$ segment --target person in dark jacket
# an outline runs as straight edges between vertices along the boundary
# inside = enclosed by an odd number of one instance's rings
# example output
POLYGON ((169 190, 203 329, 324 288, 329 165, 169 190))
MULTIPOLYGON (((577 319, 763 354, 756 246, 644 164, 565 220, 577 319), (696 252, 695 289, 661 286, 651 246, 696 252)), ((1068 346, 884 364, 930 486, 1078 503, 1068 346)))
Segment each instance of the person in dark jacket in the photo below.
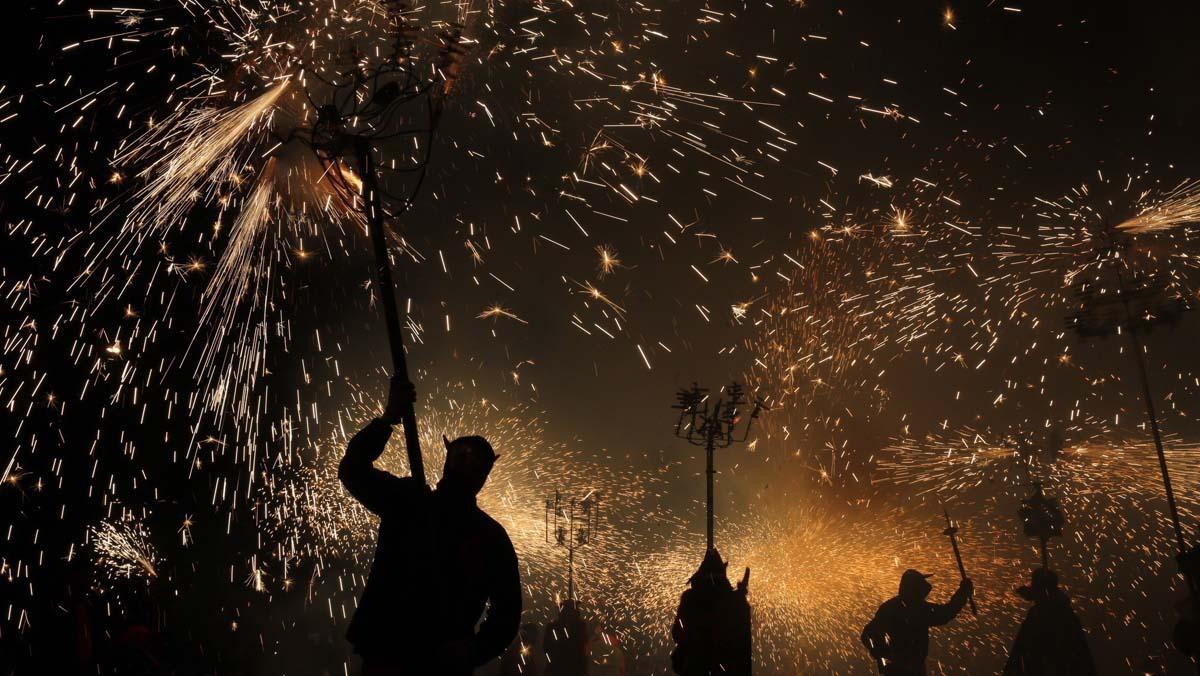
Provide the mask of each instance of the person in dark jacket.
POLYGON ((899 594, 881 605, 872 620, 863 630, 861 640, 877 663, 880 673, 886 676, 924 676, 929 643, 929 627, 946 625, 957 616, 973 593, 973 583, 965 578, 947 604, 941 605, 925 601, 932 588, 924 575, 910 568, 903 573, 899 588, 899 594))
POLYGON ((1065 593, 1058 588, 1056 573, 1040 567, 1032 573, 1030 586, 1019 587, 1017 594, 1033 603, 1014 640, 1003 674, 1007 676, 1093 676, 1097 673, 1085 632, 1065 593))
POLYGON ((546 627, 543 638, 543 650, 546 656, 544 676, 586 676, 588 671, 589 641, 588 627, 579 610, 577 600, 566 600, 561 605, 559 617, 546 627))
POLYGON ((689 580, 690 588, 683 592, 672 629, 672 636, 677 646, 671 655, 673 671, 681 676, 750 676, 752 668, 752 655, 751 616, 748 596, 749 568, 736 589, 732 587, 726 575, 727 563, 722 560, 716 549, 709 549, 698 570, 689 580))
POLYGON ((339 478, 351 495, 381 519, 373 567, 346 636, 363 659, 363 676, 389 676, 395 674, 438 674, 444 676, 465 676, 502 653, 516 635, 520 622, 522 603, 517 557, 505 529, 476 506, 475 500, 497 457, 486 440, 475 435, 446 441, 446 457, 442 478, 433 491, 411 478, 399 478, 372 465, 383 452, 392 431, 391 425, 377 418, 352 438, 339 467, 339 478), (487 618, 474 629, 487 605, 487 618))

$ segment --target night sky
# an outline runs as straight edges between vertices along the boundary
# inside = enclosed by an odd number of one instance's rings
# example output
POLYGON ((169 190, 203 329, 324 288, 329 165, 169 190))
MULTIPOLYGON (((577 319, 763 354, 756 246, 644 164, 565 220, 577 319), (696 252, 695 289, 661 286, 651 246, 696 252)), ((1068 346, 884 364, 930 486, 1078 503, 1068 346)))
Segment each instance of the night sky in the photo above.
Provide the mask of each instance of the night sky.
MULTIPOLYGON (((565 553, 544 539, 544 500, 555 492, 603 495, 600 537, 579 555, 579 595, 592 624, 623 652, 627 674, 666 673, 675 603, 704 551, 703 450, 675 438, 675 391, 696 382, 715 390, 735 379, 769 406, 743 443, 717 452, 716 542, 734 572, 750 565, 757 674, 867 674, 874 669, 857 633, 910 566, 932 573, 936 601, 958 583, 941 507, 957 520, 981 611, 934 632, 929 673, 998 673, 1027 604, 1012 592, 1039 563, 1035 542, 1022 535, 1016 511, 1036 480, 1061 501, 1068 524, 1049 557, 1083 622, 1102 674, 1194 672, 1170 642, 1184 586, 1128 333, 1081 340, 1069 326, 1081 284, 1113 292, 1114 266, 1098 262, 1106 226, 1124 233, 1133 265, 1175 299, 1199 298, 1200 149, 1190 128, 1200 110, 1192 18, 1174 3, 1039 2, 473 2, 414 9, 420 58, 435 58, 437 23, 462 19, 467 49, 430 146, 407 135, 378 144, 383 159, 429 153, 428 173, 390 240, 428 470, 439 473, 439 435, 485 434, 503 457, 479 503, 509 529, 522 563, 527 621, 548 622, 566 588, 565 553)), ((390 44, 369 0, 143 0, 127 3, 21 1, 10 8, 0 98, 0 297, 4 300, 0 362, 0 662, 14 675, 74 668, 80 614, 90 617, 96 662, 112 668, 123 630, 146 625, 169 674, 343 674, 357 666, 342 635, 371 560, 375 524, 335 482, 344 441, 382 408, 390 362, 361 216, 308 146, 288 133, 312 127, 313 103, 331 92, 317 78, 347 69, 349 46, 390 44)), ((1200 500, 1200 380, 1194 312, 1140 333, 1186 538, 1195 538, 1200 500)), ((407 194, 415 174, 384 171, 385 186, 407 194)), ((384 465, 402 474, 403 445, 394 440, 384 465)), ((405 108, 398 123, 414 124, 420 108, 405 108)), ((598 632, 594 652, 615 659, 598 632)))

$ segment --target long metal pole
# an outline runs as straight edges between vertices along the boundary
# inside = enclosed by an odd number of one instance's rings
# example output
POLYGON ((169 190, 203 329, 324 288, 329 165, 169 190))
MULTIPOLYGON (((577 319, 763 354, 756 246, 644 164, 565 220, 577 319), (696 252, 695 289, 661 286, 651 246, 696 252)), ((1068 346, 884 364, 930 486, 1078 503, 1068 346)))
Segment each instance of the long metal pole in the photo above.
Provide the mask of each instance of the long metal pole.
POLYGON ((1176 502, 1166 460, 1155 408, 1148 379, 1148 374, 1143 355, 1142 345, 1137 336, 1137 331, 1125 288, 1123 276, 1118 270, 1119 292, 1123 303, 1128 323, 1128 330, 1130 343, 1138 369, 1142 390, 1142 394, 1150 424, 1165 489, 1170 514, 1177 541, 1178 551, 1182 554, 1186 549, 1176 502))
POLYGON ((573 557, 575 545, 575 499, 572 497, 567 538, 568 536, 568 600, 573 602, 575 600, 573 579, 573 557))
MULTIPOLYGON (((1120 296, 1122 300, 1127 320, 1130 343, 1139 372, 1143 398, 1146 408, 1162 476, 1171 519, 1177 542, 1178 551, 1181 556, 1187 551, 1164 450, 1154 405, 1141 343, 1138 338, 1133 316, 1126 291, 1123 274, 1118 270, 1117 274, 1120 296)), ((1186 569, 1181 571, 1185 578, 1196 616, 1200 618, 1200 591, 1197 587, 1197 583, 1186 569)), ((1196 662, 1197 673, 1200 674, 1200 662, 1196 662)))
MULTIPOLYGON (((360 139, 355 148, 360 162, 364 201, 367 211, 367 220, 376 260, 376 280, 388 335, 393 365, 393 380, 399 380, 406 385, 405 391, 412 392, 413 386, 408 374, 404 345, 387 247, 382 199, 378 184, 373 158, 369 144, 360 139)), ((392 402, 404 430, 405 442, 411 476, 422 484, 426 483, 415 412, 415 401, 405 395, 399 402, 392 402)))
MULTIPOLYGON (((947 511, 943 507, 947 527, 944 532, 950 539, 952 545, 952 549, 960 574, 960 578, 965 581, 967 577, 964 564, 958 546, 956 537, 957 531, 957 527, 953 525, 947 511)), ((973 615, 977 615, 977 609, 973 595, 967 598, 973 615)))
POLYGON ((706 500, 707 504, 706 515, 707 519, 706 523, 707 551, 714 549, 714 477, 715 473, 714 462, 714 450, 716 427, 721 402, 717 400, 712 417, 707 424, 706 455, 706 500))
POLYGON ((1142 392, 1149 420, 1159 462, 1171 517, 1180 553, 1183 553, 1186 549, 1176 502, 1169 474, 1155 409, 1148 380, 1147 368, 1145 364, 1140 342, 1136 336, 1136 330, 1130 326, 1130 342, 1136 353, 1135 358, 1137 363, 1142 386, 1142 392))

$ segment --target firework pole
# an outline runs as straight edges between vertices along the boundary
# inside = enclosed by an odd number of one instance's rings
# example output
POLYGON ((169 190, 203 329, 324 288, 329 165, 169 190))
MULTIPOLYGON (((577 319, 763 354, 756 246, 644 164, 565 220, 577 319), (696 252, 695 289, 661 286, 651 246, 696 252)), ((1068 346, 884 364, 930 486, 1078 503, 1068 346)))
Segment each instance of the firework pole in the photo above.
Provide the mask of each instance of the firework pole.
POLYGON ((1082 301, 1082 309, 1069 319, 1073 327, 1081 336, 1106 335, 1114 331, 1128 333, 1129 342, 1138 371, 1142 397, 1146 410, 1163 480, 1166 497, 1179 552, 1184 553, 1188 550, 1183 534, 1172 484, 1170 478, 1144 355, 1144 349, 1138 334, 1156 324, 1174 322, 1187 307, 1179 298, 1167 296, 1165 285, 1160 279, 1138 273, 1125 253, 1132 249, 1132 239, 1106 225, 1104 235, 1108 241, 1101 247, 1099 258, 1109 257, 1115 259, 1117 291, 1115 300, 1102 299, 1103 294, 1085 287, 1077 293, 1082 301), (1105 310, 1105 304, 1111 304, 1115 301, 1120 304, 1120 315, 1114 316, 1105 310), (1145 306, 1140 312, 1135 312, 1131 300, 1137 300, 1145 306), (1126 278, 1126 267, 1132 274, 1131 279, 1126 278))
POLYGON ((717 399, 709 405, 707 390, 694 383, 691 388, 681 389, 677 394, 677 404, 673 407, 681 411, 675 429, 675 435, 695 445, 704 445, 706 452, 706 551, 714 550, 714 484, 715 468, 714 453, 717 448, 727 448, 733 444, 747 441, 753 422, 766 407, 760 400, 755 400, 752 412, 748 417, 740 438, 736 437, 735 432, 742 420, 739 410, 746 402, 741 385, 735 382, 726 387, 727 400, 717 399))
POLYGON ((568 562, 567 579, 568 584, 567 601, 575 602, 574 567, 574 554, 576 549, 592 544, 598 535, 600 494, 593 491, 580 500, 572 498, 568 502, 563 499, 560 491, 556 489, 553 500, 547 498, 545 505, 546 540, 566 549, 568 562), (553 537, 550 528, 551 515, 553 519, 553 537))
POLYGON ((1133 316, 1128 296, 1125 290, 1124 275, 1118 270, 1118 289, 1129 325, 1128 335, 1138 371, 1142 388, 1142 397, 1146 408, 1162 476, 1169 510, 1177 542, 1179 552, 1183 554, 1187 549, 1185 542, 1161 437, 1156 411, 1149 382, 1148 373, 1141 342, 1137 335, 1137 328, 1133 326, 1133 316))
POLYGON ((409 376, 386 238, 384 212, 370 143, 358 138, 355 150, 360 163, 363 197, 376 263, 376 279, 378 294, 383 310, 393 365, 392 384, 384 417, 390 423, 402 423, 406 449, 411 475, 422 484, 426 483, 415 412, 414 386, 409 376))
MULTIPOLYGON (((961 579, 965 581, 967 578, 964 565, 957 542, 957 537, 958 528, 954 526, 944 506, 943 509, 947 527, 943 532, 949 537, 953 552, 960 574, 961 579)), ((967 598, 973 615, 977 615, 977 609, 973 594, 967 598)))
POLYGON ((1111 259, 1117 267, 1116 272, 1117 293, 1105 296, 1102 289, 1093 289, 1086 283, 1076 292, 1082 302, 1080 310, 1068 318, 1068 325, 1082 337, 1103 336, 1114 332, 1127 333, 1132 356, 1137 368, 1144 403, 1160 467, 1170 515, 1179 553, 1184 554, 1188 549, 1183 534, 1176 501, 1166 459, 1139 331, 1149 330, 1154 324, 1174 322, 1187 307, 1179 298, 1169 296, 1164 282, 1159 278, 1137 272, 1125 252, 1132 249, 1132 238, 1107 226, 1102 233, 1106 240, 1099 249, 1098 260, 1111 259), (1137 300, 1144 308, 1135 312, 1132 300, 1137 300), (1127 280, 1125 269, 1133 275, 1127 280))
POLYGON ((357 193, 373 245, 377 296, 382 306, 393 367, 387 407, 382 417, 386 422, 403 424, 406 449, 412 477, 426 483, 415 412, 415 389, 408 372, 403 337, 387 243, 386 220, 408 210, 423 183, 441 110, 441 99, 450 93, 463 54, 461 25, 453 24, 441 37, 433 78, 424 75, 424 60, 413 57, 414 37, 419 28, 406 19, 404 5, 396 0, 385 0, 388 19, 395 38, 391 54, 372 64, 364 63, 364 55, 352 48, 353 68, 332 81, 318 75, 329 101, 319 107, 311 129, 306 130, 307 141, 327 168, 327 176, 340 188, 357 193), (409 194, 401 196, 387 191, 379 173, 389 167, 376 165, 375 152, 382 144, 410 139, 416 147, 418 138, 424 139, 424 157, 413 157, 414 164, 404 164, 403 172, 414 172, 409 194), (423 125, 416 116, 400 114, 407 105, 427 111, 423 125), (350 160, 359 176, 357 186, 350 176, 350 160), (386 200, 396 203, 396 208, 389 212, 386 200))
MULTIPOLYGON (((1165 276, 1140 273, 1128 253, 1133 249, 1133 238, 1106 224, 1102 235, 1107 239, 1100 247, 1097 260, 1114 259, 1116 266, 1117 293, 1105 295, 1102 289, 1093 289, 1086 283, 1076 292, 1081 301, 1080 310, 1068 318, 1068 325, 1082 337, 1104 336, 1114 332, 1128 332, 1130 349, 1137 368, 1141 390, 1158 459, 1177 547, 1176 561, 1184 578, 1195 614, 1200 618, 1200 548, 1188 546, 1185 540, 1163 446, 1142 343, 1138 333, 1159 324, 1176 322, 1182 313, 1191 307, 1180 294, 1171 294, 1165 276), (1114 305, 1120 305, 1116 313, 1108 309, 1114 305), (1136 312, 1133 304, 1135 300, 1140 303, 1136 312)), ((1200 661, 1196 668, 1200 674, 1200 661)))
MULTIPOLYGON (((714 447, 716 430, 714 426, 709 426, 706 443, 706 543, 709 550, 714 549, 714 484, 715 467, 714 458, 714 447)), ((722 403, 718 400, 714 407, 714 417, 719 411, 722 403)))
POLYGON ((1065 519, 1056 499, 1045 494, 1041 482, 1034 481, 1032 494, 1022 501, 1019 513, 1025 536, 1038 538, 1043 568, 1049 570, 1049 561, 1048 547, 1050 538, 1062 536, 1065 519))

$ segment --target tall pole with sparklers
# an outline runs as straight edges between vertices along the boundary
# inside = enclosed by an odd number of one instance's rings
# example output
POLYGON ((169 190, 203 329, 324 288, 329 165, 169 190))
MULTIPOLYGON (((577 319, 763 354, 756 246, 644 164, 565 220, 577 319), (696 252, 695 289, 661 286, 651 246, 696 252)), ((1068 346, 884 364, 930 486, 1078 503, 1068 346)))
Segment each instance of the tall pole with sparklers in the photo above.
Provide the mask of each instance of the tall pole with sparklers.
POLYGON ((350 69, 330 81, 313 71, 310 75, 327 97, 327 103, 313 106, 319 111, 312 127, 296 135, 307 141, 325 165, 329 179, 358 204, 370 234, 375 262, 375 281, 387 331, 393 371, 385 420, 402 423, 411 475, 422 483, 426 483, 416 418, 414 386, 409 377, 387 239, 387 222, 408 210, 423 183, 444 96, 450 91, 462 53, 460 27, 452 25, 440 34, 434 64, 418 57, 413 48, 420 29, 407 18, 405 7, 399 0, 386 0, 387 20, 393 39, 391 53, 375 62, 368 61, 368 56, 352 50, 350 69), (407 140, 421 151, 382 164, 376 160, 387 144, 407 140), (381 178, 381 168, 408 176, 403 194, 393 193, 381 178))
POLYGON ((1079 306, 1078 311, 1067 317, 1067 325, 1083 338, 1125 333, 1140 380, 1140 389, 1158 459, 1177 547, 1177 561, 1188 585, 1198 617, 1200 610, 1200 549, 1188 546, 1185 540, 1161 436, 1158 419, 1150 384, 1141 335, 1158 325, 1176 323, 1183 312, 1191 308, 1185 297, 1171 288, 1169 278, 1138 269, 1132 256, 1133 242, 1131 236, 1107 225, 1102 233, 1096 257, 1100 270, 1115 268, 1115 288, 1106 288, 1099 276, 1081 280, 1076 284, 1075 293, 1079 306))
POLYGON ((744 442, 748 438, 753 422, 766 406, 757 398, 749 415, 743 418, 742 410, 748 402, 741 385, 734 381, 724 391, 725 399, 709 397, 708 390, 694 383, 691 388, 683 388, 677 394, 677 403, 672 407, 680 411, 674 434, 694 445, 704 446, 706 451, 706 551, 714 550, 714 480, 715 470, 714 453, 717 448, 726 448, 736 443, 744 442), (740 439, 736 433, 740 426, 741 432, 740 439))
POLYGON ((556 490, 553 499, 545 500, 545 537, 547 542, 566 549, 568 562, 567 579, 568 585, 567 602, 575 602, 574 565, 575 551, 593 543, 599 533, 600 494, 594 491, 590 492, 581 499, 572 498, 564 500, 560 491, 556 490))
POLYGON ((1019 512, 1024 534, 1038 539, 1042 565, 1043 568, 1049 570, 1049 539, 1056 537, 1061 537, 1063 532, 1064 516, 1056 498, 1046 495, 1040 482, 1034 481, 1032 494, 1022 501, 1019 512))
POLYGON ((1097 252, 1097 260, 1105 267, 1115 268, 1115 289, 1105 288, 1101 279, 1086 279, 1079 282, 1075 290, 1080 309, 1067 317, 1067 325, 1083 338, 1125 333, 1128 338, 1133 360, 1137 368, 1142 396, 1158 458, 1170 514, 1179 551, 1184 552, 1187 548, 1183 534, 1172 484, 1170 478, 1140 335, 1157 325, 1177 322, 1181 313, 1189 308, 1182 297, 1171 292, 1166 278, 1137 270, 1127 254, 1133 239, 1111 228, 1105 228, 1103 241, 1097 252))

